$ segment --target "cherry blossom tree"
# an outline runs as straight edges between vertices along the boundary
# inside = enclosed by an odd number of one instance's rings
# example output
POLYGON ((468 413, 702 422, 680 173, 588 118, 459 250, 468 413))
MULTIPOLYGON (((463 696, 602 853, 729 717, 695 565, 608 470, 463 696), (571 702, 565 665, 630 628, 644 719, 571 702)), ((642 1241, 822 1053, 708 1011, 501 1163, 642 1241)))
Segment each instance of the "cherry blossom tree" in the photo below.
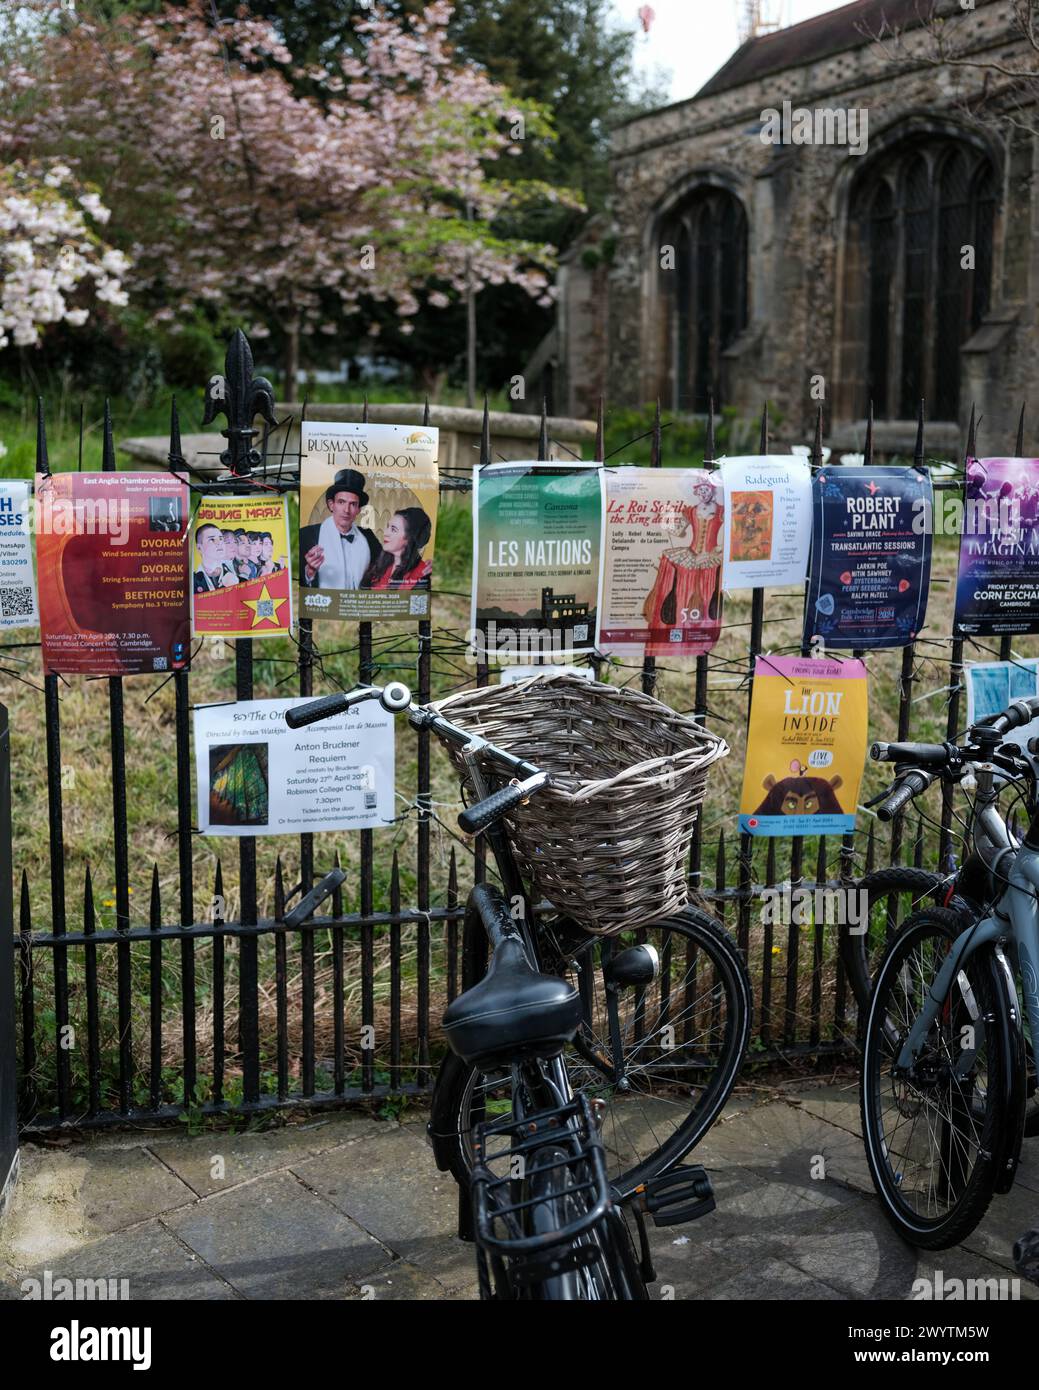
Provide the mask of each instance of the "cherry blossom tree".
POLYGON ((53 160, 38 167, 17 162, 0 171, 0 348, 35 346, 44 327, 61 322, 81 327, 97 302, 119 307, 128 301, 121 281, 130 264, 123 252, 106 245, 95 228, 108 222, 109 212, 96 192, 77 185, 68 166, 53 160))
POLYGON ((551 138, 550 125, 538 106, 516 102, 478 68, 456 64, 446 37, 451 6, 439 0, 411 19, 391 20, 376 7, 357 27, 364 50, 307 72, 306 95, 300 95, 299 70, 272 26, 239 7, 234 19, 214 24, 211 6, 203 0, 108 22, 58 11, 44 0, 27 0, 39 16, 31 53, 8 57, 0 86, 14 98, 0 118, 0 155, 60 158, 81 177, 96 182, 111 213, 110 235, 133 262, 125 284, 162 323, 203 305, 247 323, 255 337, 278 331, 292 346, 301 334, 335 333, 342 316, 372 301, 390 301, 403 322, 485 285, 511 283, 548 303, 554 247, 495 235, 494 219, 523 202, 562 196, 546 185, 493 175, 526 140, 551 138))

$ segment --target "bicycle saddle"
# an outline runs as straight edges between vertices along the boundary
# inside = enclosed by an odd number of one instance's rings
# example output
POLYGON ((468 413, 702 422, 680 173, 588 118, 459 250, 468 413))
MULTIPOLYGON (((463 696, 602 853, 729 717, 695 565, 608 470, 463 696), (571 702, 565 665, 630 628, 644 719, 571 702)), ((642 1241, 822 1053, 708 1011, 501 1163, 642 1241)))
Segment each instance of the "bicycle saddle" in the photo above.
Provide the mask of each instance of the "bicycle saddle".
POLYGON ((530 967, 521 938, 509 935, 496 947, 486 975, 476 985, 455 999, 444 1012, 443 1025, 450 1048, 466 1063, 486 1068, 495 1065, 505 1066, 523 1056, 556 1056, 578 1030, 581 1016, 579 995, 567 982, 557 977, 538 973, 530 967))

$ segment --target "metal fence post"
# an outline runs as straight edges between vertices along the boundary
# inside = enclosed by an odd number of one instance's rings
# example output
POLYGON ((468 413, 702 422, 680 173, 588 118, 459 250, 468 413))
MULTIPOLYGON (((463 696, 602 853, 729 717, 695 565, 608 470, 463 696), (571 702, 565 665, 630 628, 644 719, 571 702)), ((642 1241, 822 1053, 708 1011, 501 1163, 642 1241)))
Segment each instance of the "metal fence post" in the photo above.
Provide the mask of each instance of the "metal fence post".
POLYGON ((14 963, 14 938, 15 928, 13 912, 10 781, 10 747, 8 713, 5 706, 0 705, 0 1217, 8 1201, 17 1175, 18 1159, 14 963))

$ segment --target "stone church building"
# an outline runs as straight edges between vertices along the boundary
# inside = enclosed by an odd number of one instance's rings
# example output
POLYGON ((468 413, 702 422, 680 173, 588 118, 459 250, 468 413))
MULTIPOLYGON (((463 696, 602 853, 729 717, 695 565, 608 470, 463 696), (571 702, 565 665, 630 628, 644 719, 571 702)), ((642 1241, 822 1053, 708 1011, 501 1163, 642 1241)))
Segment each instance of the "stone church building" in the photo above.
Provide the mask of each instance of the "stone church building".
MULTIPOLYGON (((561 266, 557 325, 534 366, 550 368, 554 409, 564 415, 592 415, 601 390, 611 406, 644 404, 659 398, 666 411, 703 414, 709 397, 751 417, 766 399, 778 415, 777 437, 790 443, 807 438, 821 396, 828 444, 861 448, 863 421, 872 400, 880 451, 911 448, 918 401, 926 399, 929 451, 956 451, 973 401, 984 418, 980 446, 993 453, 1011 450, 1020 405, 1026 397, 1039 415, 1039 258, 1033 232, 1039 207, 1032 97, 1039 88, 1037 55, 1015 23, 1013 0, 937 0, 944 38, 958 61, 941 62, 930 0, 858 0, 817 18, 746 41, 696 96, 621 124, 612 137, 612 212, 592 223, 561 266), (1017 81, 996 68, 1037 73, 1017 81)), ((1039 452, 1038 419, 1029 436, 1039 452)))

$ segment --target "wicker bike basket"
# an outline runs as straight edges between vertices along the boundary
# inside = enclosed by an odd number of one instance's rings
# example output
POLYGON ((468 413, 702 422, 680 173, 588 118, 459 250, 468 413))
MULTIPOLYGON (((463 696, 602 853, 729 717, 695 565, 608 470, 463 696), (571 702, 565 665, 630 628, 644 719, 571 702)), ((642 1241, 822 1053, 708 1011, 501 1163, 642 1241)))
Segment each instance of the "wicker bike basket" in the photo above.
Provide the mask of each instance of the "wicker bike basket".
MULTIPOLYGON (((729 752, 725 741, 659 701, 638 692, 566 675, 531 679, 459 693, 437 703, 437 708, 456 724, 551 773, 551 783, 506 816, 505 825, 519 865, 537 893, 590 932, 608 934, 650 924, 687 903, 686 857, 711 764, 729 752)), ((469 801, 475 796, 462 750, 448 747, 469 801)), ((491 791, 506 785, 509 777, 484 759, 479 766, 491 791)))

